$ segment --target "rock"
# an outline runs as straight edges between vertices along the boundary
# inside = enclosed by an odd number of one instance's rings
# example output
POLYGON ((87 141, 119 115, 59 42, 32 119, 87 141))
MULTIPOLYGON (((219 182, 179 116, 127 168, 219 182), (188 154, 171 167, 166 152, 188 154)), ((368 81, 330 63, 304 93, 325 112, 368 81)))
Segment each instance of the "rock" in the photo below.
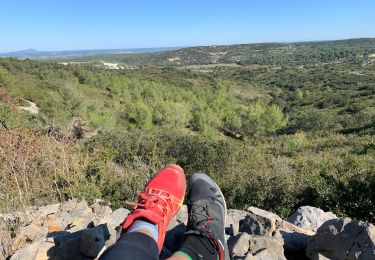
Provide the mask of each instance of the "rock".
POLYGON ((23 260, 32 259, 36 259, 36 255, 42 241, 37 242, 39 243, 35 243, 28 245, 17 251, 12 255, 10 259, 13 260, 23 260))
POLYGON ((53 214, 57 212, 59 212, 60 208, 60 203, 55 203, 57 204, 53 204, 37 208, 37 216, 42 218, 48 215, 53 214))
POLYGON ((229 239, 228 244, 229 251, 233 259, 266 259, 270 260, 274 259, 281 260, 285 260, 284 253, 283 245, 277 240, 273 238, 265 236, 250 235, 246 233, 241 233, 236 236, 229 239))
POLYGON ((67 212, 78 211, 82 210, 83 211, 88 211, 86 210, 92 211, 89 207, 87 202, 83 199, 82 201, 78 202, 79 201, 75 198, 64 202, 61 205, 61 210, 67 212))
POLYGON ((107 239, 106 237, 105 246, 108 247, 114 244, 120 236, 120 231, 118 235, 117 232, 118 231, 111 226, 111 225, 106 223, 105 225, 107 226, 108 234, 109 237, 107 239))
POLYGON ((271 212, 266 211, 255 207, 249 207, 248 210, 248 212, 253 213, 253 214, 261 216, 265 218, 272 219, 276 221, 282 222, 283 220, 277 215, 271 212))
POLYGON ((230 237, 228 241, 227 242, 229 251, 232 256, 242 256, 246 255, 249 250, 250 246, 250 240, 251 238, 249 234, 247 233, 241 233, 233 237, 230 237))
POLYGON ((302 206, 292 215, 288 218, 288 222, 289 222, 299 227, 307 230, 311 230, 315 232, 316 232, 319 227, 325 222, 328 220, 332 219, 336 219, 337 217, 336 215, 330 212, 326 212, 318 208, 313 207, 309 206, 302 206))
POLYGON ((74 232, 79 231, 84 229, 93 227, 94 226, 93 222, 90 217, 85 218, 77 217, 79 218, 75 218, 67 227, 67 230, 69 230, 69 232, 74 232))
POLYGON ((330 259, 375 259, 375 227, 371 224, 346 218, 344 219, 332 219, 327 221, 318 229, 316 234, 313 239, 307 244, 307 256, 311 259, 320 259, 317 258, 319 254, 330 259))
POLYGON ((279 243, 284 245, 285 255, 292 257, 296 257, 301 255, 305 255, 305 251, 307 244, 312 238, 315 232, 309 230, 305 230, 294 225, 286 221, 284 221, 277 215, 273 213, 253 207, 248 208, 249 214, 245 218, 240 224, 240 232, 246 232, 253 235, 263 236, 270 237, 276 239, 279 243))
POLYGON ((90 211, 84 210, 79 211, 74 211, 70 213, 66 212, 60 212, 47 216, 44 220, 43 225, 47 227, 57 227, 56 231, 63 230, 68 230, 72 232, 78 231, 82 229, 92 227, 93 225, 93 221, 96 217, 95 214, 90 211))
POLYGON ((121 224, 130 211, 124 208, 119 208, 111 213, 111 214, 104 217, 99 221, 99 224, 108 223, 114 228, 121 224))
POLYGON ((179 211, 176 215, 176 217, 177 225, 181 223, 187 224, 188 218, 188 212, 187 205, 182 205, 182 206, 179 211))
POLYGON ((96 201, 91 207, 93 211, 96 215, 102 217, 111 214, 112 212, 111 208, 109 206, 103 205, 103 202, 100 202, 96 201))
POLYGON ((239 231, 242 232, 246 232, 246 233, 255 235, 272 237, 274 232, 276 231, 276 223, 274 219, 268 218, 264 216, 251 213, 249 213, 242 222, 241 224, 240 222, 240 227, 239 231))
POLYGON ((80 252, 89 257, 96 257, 105 245, 105 239, 103 230, 100 226, 92 228, 88 229, 87 229, 82 232, 80 247, 80 252))
POLYGON ((45 227, 39 227, 33 224, 30 225, 26 226, 20 228, 15 238, 13 245, 13 250, 17 250, 23 247, 27 244, 29 244, 41 238, 46 236, 49 230, 45 227))
POLYGON ((167 228, 167 232, 168 231, 172 229, 180 224, 187 224, 188 218, 187 206, 185 205, 183 205, 179 211, 171 220, 167 228))
POLYGON ((250 240, 250 252, 253 258, 251 259, 262 260, 286 260, 284 253, 283 246, 275 239, 267 237, 256 236, 252 236, 250 240))
POLYGON ((230 236, 234 236, 238 234, 239 230, 239 224, 240 220, 245 219, 246 215, 248 215, 248 212, 246 211, 231 209, 230 208, 227 212, 226 225, 226 234, 230 236))
POLYGON ((36 253, 35 259, 40 260, 44 260, 51 259, 50 254, 51 256, 51 252, 52 252, 55 245, 52 240, 47 240, 40 243, 39 244, 38 249, 36 253))

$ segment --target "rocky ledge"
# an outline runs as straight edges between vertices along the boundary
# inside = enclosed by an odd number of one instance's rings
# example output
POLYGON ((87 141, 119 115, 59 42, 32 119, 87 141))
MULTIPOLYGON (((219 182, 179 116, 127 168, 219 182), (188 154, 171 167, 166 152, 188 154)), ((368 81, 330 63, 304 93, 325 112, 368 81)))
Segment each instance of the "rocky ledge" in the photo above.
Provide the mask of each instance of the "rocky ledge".
MULTIPOLYGON (((300 208, 285 221, 277 215, 251 206, 247 211, 235 210, 228 210, 226 225, 227 242, 232 259, 355 259, 375 259, 375 227, 371 224, 346 218, 342 219, 333 214, 314 207, 306 206, 300 208)), ((130 211, 123 208, 113 211, 99 199, 91 206, 85 201, 72 200, 37 208, 31 208, 25 211, 11 214, 0 214, 0 259, 95 259, 108 247, 116 242, 119 232, 119 225, 130 211)), ((187 219, 187 209, 185 205, 171 222, 169 226, 161 258, 166 258, 179 248, 183 240, 187 219)))

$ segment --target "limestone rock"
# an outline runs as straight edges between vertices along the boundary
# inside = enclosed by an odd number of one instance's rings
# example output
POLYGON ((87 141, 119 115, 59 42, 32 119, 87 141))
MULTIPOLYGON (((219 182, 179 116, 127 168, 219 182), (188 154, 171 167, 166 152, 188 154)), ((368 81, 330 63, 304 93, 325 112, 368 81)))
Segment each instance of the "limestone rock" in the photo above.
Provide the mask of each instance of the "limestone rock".
POLYGON ((37 216, 41 218, 45 217, 45 216, 59 212, 60 208, 60 203, 55 203, 57 204, 53 204, 45 206, 39 207, 36 212, 37 216))
POLYGON ((108 215, 112 213, 112 211, 110 207, 102 204, 103 203, 97 202, 95 202, 91 207, 93 211, 97 216, 101 216, 102 217, 108 215))
POLYGON ((239 232, 245 232, 249 234, 257 235, 262 236, 266 236, 271 237, 276 229, 276 222, 271 218, 266 217, 261 215, 257 215, 252 213, 249 213, 242 222, 240 228, 239 232))
POLYGON ((47 235, 48 231, 48 229, 44 227, 39 227, 33 224, 26 226, 20 228, 15 238, 13 246, 13 250, 17 250, 23 247, 27 244, 31 243, 47 235))
POLYGON ((83 210, 91 210, 88 205, 88 203, 84 200, 79 201, 75 198, 64 202, 61 205, 61 209, 66 212, 69 212, 83 210))
POLYGON ((239 225, 240 220, 245 219, 246 215, 248 215, 248 212, 246 211, 233 209, 229 209, 227 212, 226 225, 226 234, 230 236, 234 236, 238 234, 240 226, 239 225))
POLYGON ((188 218, 187 206, 185 205, 183 205, 180 209, 178 213, 172 218, 167 228, 167 231, 172 229, 182 223, 183 224, 187 224, 188 218))
POLYGON ((188 218, 188 212, 187 205, 182 205, 179 211, 176 215, 176 217, 177 225, 181 223, 187 224, 188 218))
POLYGON ((113 228, 114 228, 121 224, 130 211, 124 208, 119 208, 111 213, 111 214, 104 217, 99 221, 99 224, 106 223, 110 224, 113 228))
POLYGON ((263 216, 261 217, 272 219, 279 222, 282 222, 282 220, 278 215, 271 212, 254 207, 249 207, 247 211, 256 215, 263 216))
POLYGON ((232 256, 243 256, 247 254, 249 250, 250 246, 250 242, 251 236, 247 233, 243 232, 245 233, 241 233, 233 237, 230 237, 227 243, 229 251, 232 256))
POLYGON ((325 222, 328 220, 332 219, 336 219, 337 217, 336 215, 330 212, 325 212, 321 209, 309 206, 302 206, 292 215, 288 218, 288 222, 289 222, 299 227, 307 230, 311 230, 315 232, 316 232, 319 227, 325 222))
POLYGON ((17 251, 12 255, 10 259, 13 260, 20 260, 35 259, 39 247, 42 242, 42 241, 37 242, 39 243, 35 243, 28 245, 17 251))
POLYGON ((250 253, 252 254, 253 258, 253 259, 262 260, 286 260, 284 253, 283 246, 275 239, 267 237, 256 236, 252 236, 250 240, 250 253))
POLYGON ((296 257, 300 255, 304 255, 307 244, 312 238, 315 232, 303 229, 296 226, 288 222, 283 220, 277 215, 273 213, 253 207, 248 208, 249 213, 240 225, 240 232, 246 232, 253 235, 271 237, 277 240, 279 243, 284 245, 285 254, 291 257, 296 257))
POLYGON ((266 259, 273 260, 271 259, 280 260, 285 260, 284 253, 283 245, 277 240, 271 237, 265 236, 250 235, 246 233, 241 233, 236 236, 229 239, 228 244, 229 252, 233 259, 266 259))
POLYGON ((311 259, 318 259, 318 253, 332 260, 341 259, 375 259, 375 227, 371 224, 346 218, 344 219, 334 219, 326 221, 318 230, 312 241, 309 242, 307 248, 307 256, 311 259))

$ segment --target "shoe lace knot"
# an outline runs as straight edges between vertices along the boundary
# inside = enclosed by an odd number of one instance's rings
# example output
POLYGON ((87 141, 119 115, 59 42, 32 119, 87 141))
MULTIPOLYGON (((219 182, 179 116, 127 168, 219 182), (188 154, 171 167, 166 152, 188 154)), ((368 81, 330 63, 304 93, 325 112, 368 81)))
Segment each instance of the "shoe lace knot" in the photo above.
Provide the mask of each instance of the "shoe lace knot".
POLYGON ((194 202, 190 203, 191 205, 191 213, 189 216, 189 225, 200 230, 201 231, 209 231, 208 228, 208 223, 214 220, 214 218, 209 215, 209 212, 207 203, 205 202, 197 201, 199 202, 194 202))
POLYGON ((178 200, 177 198, 169 193, 159 189, 148 189, 140 193, 139 197, 138 202, 132 202, 126 201, 125 203, 132 206, 137 209, 146 209, 146 210, 150 209, 157 210, 162 217, 172 218, 172 212, 175 212, 172 208, 178 200))

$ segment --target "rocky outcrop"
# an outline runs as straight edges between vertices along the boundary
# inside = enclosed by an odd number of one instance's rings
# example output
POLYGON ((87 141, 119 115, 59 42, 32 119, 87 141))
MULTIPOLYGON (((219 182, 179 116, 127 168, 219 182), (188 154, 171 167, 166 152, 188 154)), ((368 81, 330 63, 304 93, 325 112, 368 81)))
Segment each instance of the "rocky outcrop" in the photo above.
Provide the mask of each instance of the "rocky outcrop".
POLYGON ((326 221, 322 226, 318 228, 317 232, 312 241, 309 242, 307 248, 307 256, 311 259, 325 259, 318 256, 322 256, 332 260, 345 259, 349 260, 354 259, 375 259, 375 227, 371 224, 347 218, 344 219, 334 219, 326 221))
POLYGON ((319 227, 325 222, 328 220, 332 219, 336 219, 337 217, 336 215, 330 212, 326 212, 318 208, 313 207, 309 206, 303 206, 299 208, 298 208, 296 212, 287 219, 287 221, 295 225, 304 229, 309 230, 316 232, 319 227))
POLYGON ((228 244, 232 256, 238 258, 251 256, 251 259, 285 259, 285 256, 296 258, 300 256, 304 257, 307 244, 315 233, 311 231, 302 229, 290 223, 283 220, 276 214, 254 207, 250 207, 244 219, 239 222, 239 235, 235 236, 233 239, 241 244, 249 244, 249 251, 244 254, 238 254, 237 245, 229 239, 228 244), (245 238, 246 242, 243 241, 245 238))
MULTIPOLYGON (((326 218, 333 217, 319 209, 308 207, 302 207, 286 221, 275 214, 251 206, 248 210, 228 210, 227 215, 226 228, 227 242, 230 254, 233 259, 281 260, 290 259, 375 259, 374 249, 375 235, 375 229, 373 225, 364 222, 347 219, 330 219, 317 229, 317 234, 313 231, 316 226, 326 218)), ((119 225, 130 211, 123 208, 112 211, 102 200, 98 200, 91 206, 85 201, 73 200, 37 208, 31 208, 21 213, 6 214, 0 215, 0 259, 11 256, 10 259, 94 259, 115 242, 119 235, 120 230, 119 225)), ((168 226, 165 243, 160 258, 166 258, 178 250, 184 239, 184 235, 188 218, 187 207, 184 205, 168 226)))
POLYGON ((73 199, 62 203, 60 203, 37 208, 31 208, 21 212, 0 215, 0 224, 1 230, 0 237, 8 237, 8 243, 7 247, 0 248, 0 259, 12 255, 10 259, 87 259, 96 257, 102 251, 116 241, 116 229, 130 211, 126 209, 118 209, 114 212, 102 201, 98 200, 91 206, 84 200, 80 201, 73 199))

